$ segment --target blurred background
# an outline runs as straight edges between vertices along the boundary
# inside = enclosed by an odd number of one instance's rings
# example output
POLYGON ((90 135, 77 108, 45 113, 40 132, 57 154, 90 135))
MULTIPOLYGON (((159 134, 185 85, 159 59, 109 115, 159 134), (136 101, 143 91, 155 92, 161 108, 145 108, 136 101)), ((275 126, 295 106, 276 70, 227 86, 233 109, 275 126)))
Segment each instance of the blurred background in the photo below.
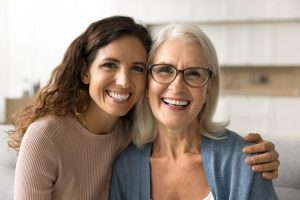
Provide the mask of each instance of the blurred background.
MULTIPOLYGON (((9 119, 14 112, 28 104, 38 89, 46 83, 53 68, 59 64, 68 45, 92 22, 111 15, 129 15, 142 22, 153 32, 157 31, 164 25, 174 22, 180 22, 197 24, 206 32, 216 47, 222 71, 222 91, 218 110, 216 116, 216 120, 231 119, 230 128, 242 134, 250 132, 258 132, 275 143, 282 159, 281 169, 290 169, 290 175, 284 175, 278 180, 291 181, 294 175, 299 178, 299 161, 294 166, 292 162, 288 168, 286 159, 293 160, 298 156, 300 143, 300 6, 300 0, 153 0, 149 1, 145 0, 48 0, 43 1, 35 0, 0 0, 0 124, 9 124, 9 119)), ((300 188, 299 180, 292 181, 292 190, 288 190, 285 194, 293 193, 295 188, 300 188)), ((279 185, 288 188, 287 183, 279 185)))
POLYGON ((23 1, 11 0, 0 0, 0 122, 9 123, 10 116, 17 109, 28 103, 39 87, 44 85, 47 81, 53 68, 59 64, 68 45, 92 22, 111 15, 120 14, 129 15, 141 21, 154 32, 162 26, 172 22, 184 22, 197 24, 206 32, 213 42, 217 50, 223 74, 222 89, 222 96, 217 116, 218 120, 229 118, 233 127, 240 132, 262 132, 266 134, 279 134, 284 133, 288 136, 300 135, 299 117, 300 107, 300 1, 296 0, 176 0, 154 0, 150 1, 136 0, 112 0, 108 1, 94 0, 85 1, 77 0, 53 0, 49 1, 27 0, 23 1))

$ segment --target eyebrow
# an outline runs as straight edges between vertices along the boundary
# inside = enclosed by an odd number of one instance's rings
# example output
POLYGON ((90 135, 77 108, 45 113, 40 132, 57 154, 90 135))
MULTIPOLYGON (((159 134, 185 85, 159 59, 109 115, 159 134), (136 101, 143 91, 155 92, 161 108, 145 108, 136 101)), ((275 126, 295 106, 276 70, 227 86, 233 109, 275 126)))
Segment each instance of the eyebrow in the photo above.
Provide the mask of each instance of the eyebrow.
MULTIPOLYGON (((103 60, 105 61, 109 61, 119 63, 121 63, 120 60, 119 60, 115 58, 108 57, 103 60)), ((147 63, 140 61, 136 61, 131 64, 142 65, 143 65, 145 68, 146 64, 147 63)))
POLYGON ((175 65, 172 64, 167 62, 158 62, 151 65, 159 64, 171 66, 176 68, 175 65))
POLYGON ((157 63, 153 63, 150 65, 159 64, 170 65, 174 66, 170 63, 166 62, 155 62, 157 63))
MULTIPOLYGON (((157 62, 159 63, 150 64, 152 65, 161 64, 171 66, 176 68, 179 67, 170 63, 164 62, 157 62)), ((190 65, 185 66, 183 67, 192 68, 205 68, 205 66, 190 65)))
POLYGON ((141 65, 145 67, 146 67, 146 63, 138 61, 132 63, 134 64, 141 65))
POLYGON ((102 60, 115 62, 117 63, 121 63, 120 62, 119 60, 115 58, 108 57, 106 58, 105 58, 102 60))

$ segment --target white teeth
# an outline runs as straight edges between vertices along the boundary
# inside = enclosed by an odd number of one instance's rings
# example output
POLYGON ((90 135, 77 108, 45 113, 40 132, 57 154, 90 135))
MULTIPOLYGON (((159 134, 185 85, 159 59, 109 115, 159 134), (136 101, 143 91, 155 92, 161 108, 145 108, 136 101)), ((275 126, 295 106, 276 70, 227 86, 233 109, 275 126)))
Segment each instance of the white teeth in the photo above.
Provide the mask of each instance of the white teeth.
POLYGON ((188 105, 189 101, 182 101, 169 99, 163 98, 163 101, 169 104, 176 106, 184 106, 188 105))
POLYGON ((124 96, 124 94, 120 94, 109 91, 108 92, 109 96, 118 101, 124 101, 128 99, 129 98, 129 94, 125 94, 124 96))

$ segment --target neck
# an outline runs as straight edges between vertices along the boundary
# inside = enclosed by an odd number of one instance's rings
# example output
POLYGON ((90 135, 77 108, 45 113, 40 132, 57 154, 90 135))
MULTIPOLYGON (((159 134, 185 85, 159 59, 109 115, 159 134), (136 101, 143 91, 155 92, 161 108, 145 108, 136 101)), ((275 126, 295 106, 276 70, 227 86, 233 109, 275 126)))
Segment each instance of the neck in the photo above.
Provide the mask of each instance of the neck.
POLYGON ((95 134, 106 134, 112 132, 117 124, 117 122, 121 118, 117 116, 113 116, 107 113, 102 110, 96 105, 93 104, 95 103, 91 103, 88 108, 87 112, 84 113, 78 116, 77 119, 86 129, 95 134))
POLYGON ((174 160, 183 155, 190 154, 199 154, 200 152, 201 137, 200 130, 198 123, 196 121, 190 125, 186 127, 181 129, 175 128, 174 129, 158 125, 158 138, 154 141, 153 145, 152 156, 155 157, 168 157, 174 160))

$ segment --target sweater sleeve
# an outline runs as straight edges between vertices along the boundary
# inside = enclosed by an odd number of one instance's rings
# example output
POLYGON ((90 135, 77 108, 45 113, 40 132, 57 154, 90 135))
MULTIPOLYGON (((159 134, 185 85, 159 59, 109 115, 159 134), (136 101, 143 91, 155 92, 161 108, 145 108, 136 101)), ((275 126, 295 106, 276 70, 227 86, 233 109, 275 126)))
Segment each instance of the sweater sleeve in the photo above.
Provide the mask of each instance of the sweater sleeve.
POLYGON ((43 199, 43 200, 52 199, 52 193, 56 181, 58 176, 59 166, 60 161, 59 156, 57 149, 53 143, 48 137, 47 132, 49 133, 49 128, 32 124, 28 129, 22 141, 17 161, 15 176, 14 200, 26 200, 32 199, 36 200, 43 199))

